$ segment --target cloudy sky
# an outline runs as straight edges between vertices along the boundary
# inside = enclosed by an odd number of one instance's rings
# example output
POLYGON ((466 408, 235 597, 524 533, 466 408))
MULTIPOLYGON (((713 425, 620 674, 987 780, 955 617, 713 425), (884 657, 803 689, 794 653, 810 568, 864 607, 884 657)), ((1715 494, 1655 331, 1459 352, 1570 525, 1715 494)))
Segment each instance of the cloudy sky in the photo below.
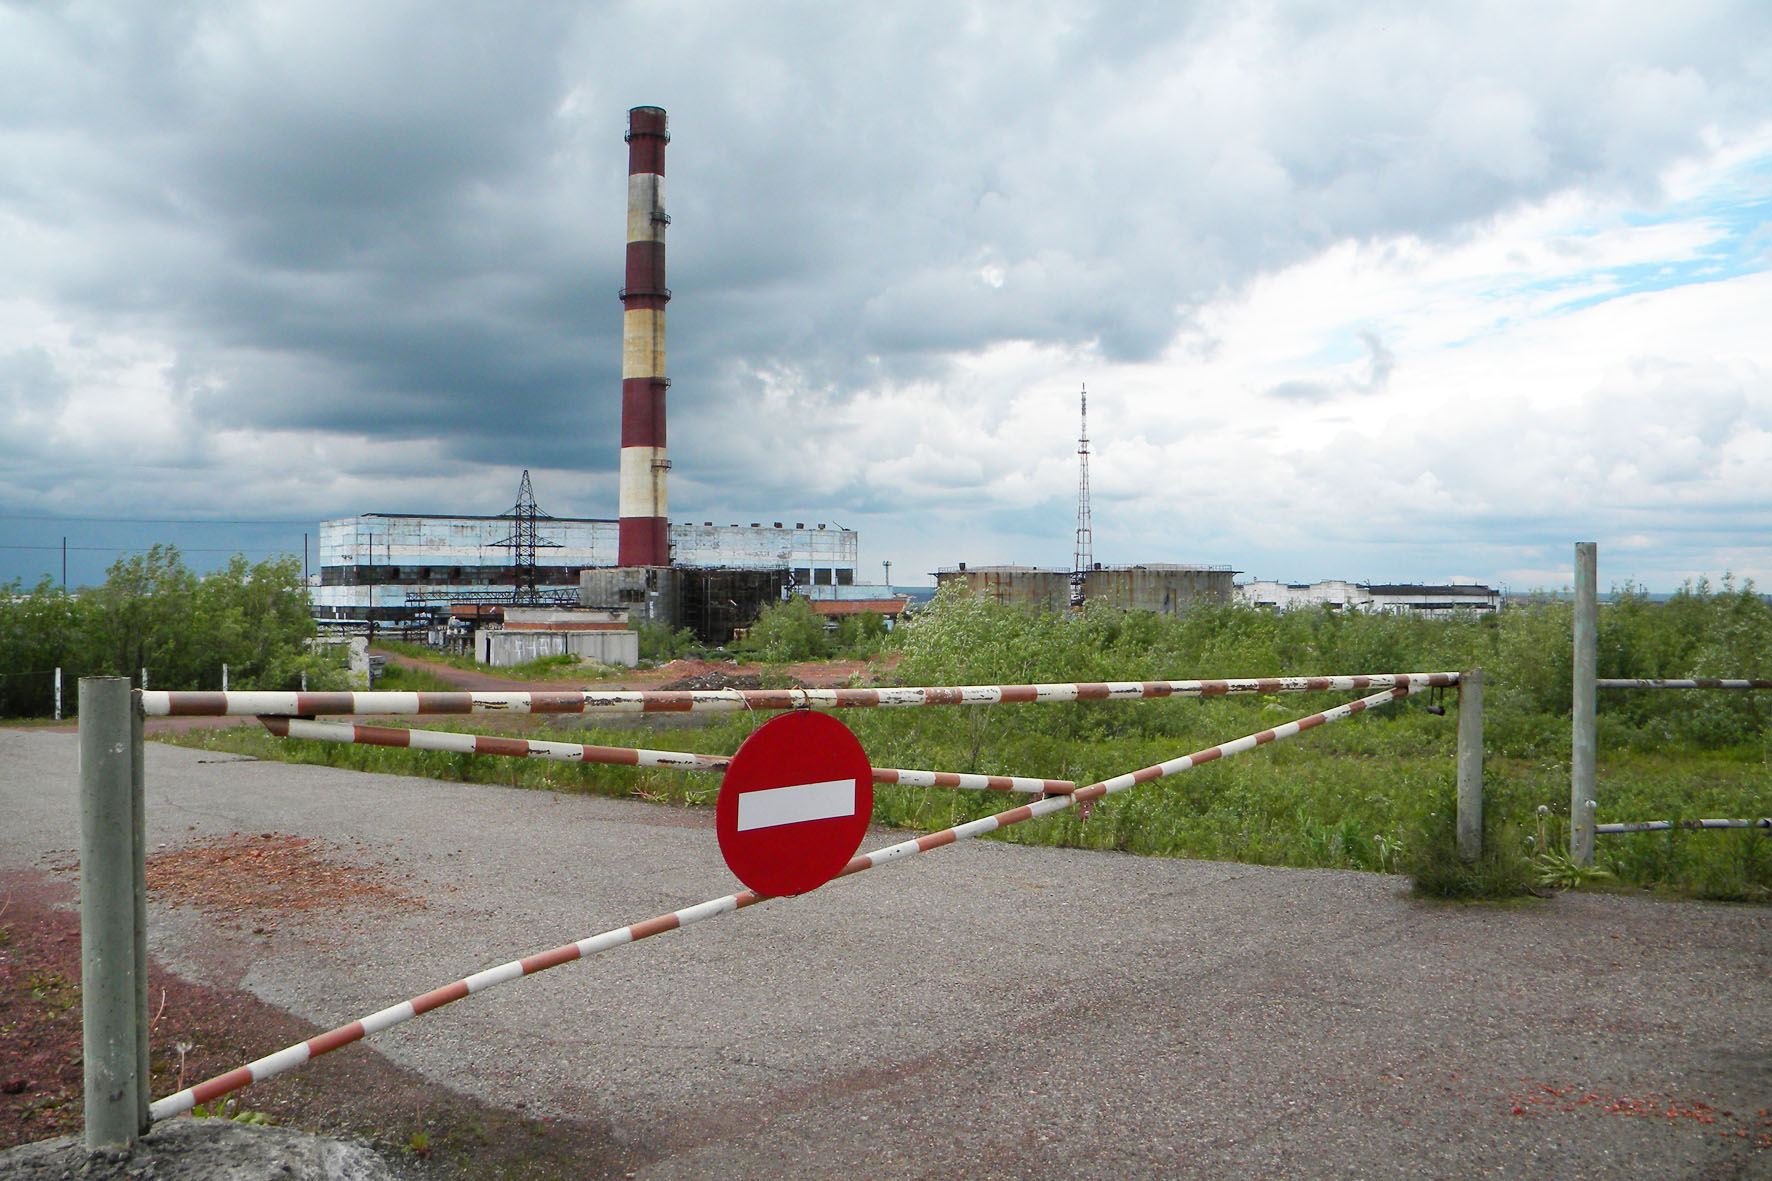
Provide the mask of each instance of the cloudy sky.
POLYGON ((1095 560, 1224 564, 1264 579, 1477 580, 1518 590, 1567 585, 1574 540, 1599 542, 1601 581, 1668 590, 1699 574, 1772 580, 1772 11, 1767 3, 921 3, 154 3, 0 1, 0 580, 58 575, 67 537, 70 583, 95 580, 120 550, 169 539, 203 566, 233 552, 297 551, 320 519, 366 512, 502 512, 528 467, 542 508, 557 515, 615 516, 627 108, 668 109, 671 514, 680 521, 827 521, 860 530, 864 578, 891 560, 896 583, 960 561, 1069 567, 1076 532, 1078 391, 1088 384, 1095 560))

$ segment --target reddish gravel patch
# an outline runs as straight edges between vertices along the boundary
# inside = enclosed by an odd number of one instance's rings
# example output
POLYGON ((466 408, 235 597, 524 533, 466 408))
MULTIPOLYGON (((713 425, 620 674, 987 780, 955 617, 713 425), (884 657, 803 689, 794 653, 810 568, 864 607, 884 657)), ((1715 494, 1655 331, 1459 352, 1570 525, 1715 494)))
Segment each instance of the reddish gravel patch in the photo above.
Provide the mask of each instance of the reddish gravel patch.
POLYGON ((200 838, 178 848, 149 856, 145 869, 149 894, 173 907, 190 904, 233 924, 252 922, 254 934, 271 930, 276 916, 291 912, 329 911, 351 905, 399 905, 406 908, 424 908, 424 902, 392 887, 383 876, 331 859, 313 840, 274 833, 200 838))
MULTIPOLYGON (((390 1062, 369 1045, 357 1045, 235 1094, 240 1109, 261 1113, 275 1124, 368 1140, 404 1177, 623 1177, 643 1163, 605 1127, 579 1121, 532 1119, 461 1096, 390 1062)), ((81 951, 75 886, 67 879, 32 870, 0 869, 0 1149, 83 1131, 80 998, 81 951)), ((415 904, 383 881, 351 877, 328 851, 299 838, 250 834, 196 842, 150 859, 150 893, 155 901, 198 907, 223 919, 270 931, 280 915, 307 908, 415 904)), ((158 1097, 323 1031, 243 992, 194 984, 150 961, 151 1087, 158 1097)))

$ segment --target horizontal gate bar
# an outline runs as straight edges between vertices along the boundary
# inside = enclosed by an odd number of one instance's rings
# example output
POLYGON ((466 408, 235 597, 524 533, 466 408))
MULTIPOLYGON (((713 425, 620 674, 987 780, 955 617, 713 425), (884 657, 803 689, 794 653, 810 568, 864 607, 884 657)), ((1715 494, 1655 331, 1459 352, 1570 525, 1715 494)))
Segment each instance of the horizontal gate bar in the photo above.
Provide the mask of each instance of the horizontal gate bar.
MULTIPOLYGON (((196 1105, 289 1070, 316 1057, 485 989, 625 944, 742 909, 769 898, 748 889, 490 968, 367 1016, 155 1101, 148 1109, 151 1121, 186 1113, 196 1105)), ((1370 696, 1261 732, 1014 809, 853 858, 838 876, 846 876, 1071 807, 1078 801, 1094 799, 1225 757, 1381 706, 1430 686, 1405 682, 1370 696)))
POLYGON ((1754 819, 1693 819, 1674 821, 1655 821, 1602 824, 1594 825, 1595 834, 1664 831, 1675 829, 1724 829, 1747 828, 1772 828, 1772 818, 1754 819))
POLYGON ((540 714, 775 711, 805 708, 825 709, 1075 702, 1296 692, 1361 691, 1406 685, 1419 688, 1457 685, 1458 671, 1341 676, 987 686, 675 691, 297 692, 143 691, 141 700, 146 716, 197 716, 440 715, 482 713, 540 714))
POLYGON ((1595 681, 1597 689, 1772 689, 1772 679, 1656 679, 1602 678, 1595 681))
MULTIPOLYGON (((258 718, 268 731, 279 737, 466 754, 481 754, 595 764, 666 768, 691 771, 722 772, 729 766, 730 756, 604 746, 411 728, 387 727, 266 715, 258 718)), ((913 787, 995 790, 1037 794, 1055 794, 1075 791, 1075 782, 1034 778, 880 768, 875 767, 873 779, 875 783, 913 787)))

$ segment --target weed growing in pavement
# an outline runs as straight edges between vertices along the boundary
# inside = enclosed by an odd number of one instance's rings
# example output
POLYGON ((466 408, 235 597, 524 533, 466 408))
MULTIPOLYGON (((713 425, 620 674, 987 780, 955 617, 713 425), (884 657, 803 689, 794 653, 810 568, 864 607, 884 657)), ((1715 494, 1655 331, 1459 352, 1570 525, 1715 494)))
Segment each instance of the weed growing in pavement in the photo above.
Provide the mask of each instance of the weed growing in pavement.
POLYGON ((248 1125, 270 1125, 275 1122, 268 1114, 261 1111, 242 1108, 235 1099, 229 1098, 214 1104, 198 1104, 193 1107, 191 1113, 195 1118, 215 1118, 248 1125))
POLYGON ((1565 890, 1612 879, 1614 875, 1602 866, 1579 864, 1567 854, 1554 849, 1545 849, 1532 858, 1535 877, 1539 886, 1552 890, 1565 890))

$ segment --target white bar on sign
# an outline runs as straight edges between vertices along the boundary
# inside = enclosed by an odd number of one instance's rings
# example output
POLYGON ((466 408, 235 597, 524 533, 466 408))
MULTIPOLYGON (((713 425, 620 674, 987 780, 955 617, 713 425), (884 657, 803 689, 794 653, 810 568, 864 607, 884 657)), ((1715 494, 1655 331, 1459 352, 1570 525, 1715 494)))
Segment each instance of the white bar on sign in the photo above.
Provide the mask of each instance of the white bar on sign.
POLYGON ((737 832, 795 823, 853 815, 856 807, 856 782, 853 778, 745 792, 738 796, 737 832))

